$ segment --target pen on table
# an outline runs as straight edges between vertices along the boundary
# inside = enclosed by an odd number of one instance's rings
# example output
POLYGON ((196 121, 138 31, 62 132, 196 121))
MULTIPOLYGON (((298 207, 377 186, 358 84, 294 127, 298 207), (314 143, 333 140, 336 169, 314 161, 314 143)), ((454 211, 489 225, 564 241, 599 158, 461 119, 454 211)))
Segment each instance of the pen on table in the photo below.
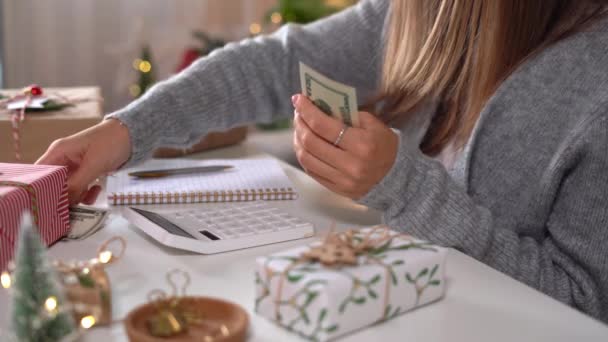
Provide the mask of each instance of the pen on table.
POLYGON ((146 170, 138 171, 129 173, 128 175, 133 177, 142 178, 158 178, 176 175, 198 173, 211 173, 218 172, 234 168, 233 166, 227 165, 211 165, 213 166, 190 167, 186 168, 168 169, 146 170))

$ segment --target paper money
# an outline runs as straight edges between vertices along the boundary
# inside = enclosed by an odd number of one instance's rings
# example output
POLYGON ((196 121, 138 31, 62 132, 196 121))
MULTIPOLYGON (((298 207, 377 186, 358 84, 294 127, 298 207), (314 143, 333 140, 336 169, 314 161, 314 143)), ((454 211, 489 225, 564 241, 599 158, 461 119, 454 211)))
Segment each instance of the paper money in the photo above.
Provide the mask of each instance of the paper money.
POLYGON ((103 227, 104 222, 109 214, 107 209, 90 207, 80 205, 82 206, 71 207, 69 213, 71 229, 66 238, 70 240, 82 240, 92 235, 103 227))
POLYGON ((358 111, 356 93, 356 89, 350 86, 332 80, 316 71, 310 67, 300 62, 300 77, 302 92, 324 113, 337 119, 349 126, 359 127, 358 111))

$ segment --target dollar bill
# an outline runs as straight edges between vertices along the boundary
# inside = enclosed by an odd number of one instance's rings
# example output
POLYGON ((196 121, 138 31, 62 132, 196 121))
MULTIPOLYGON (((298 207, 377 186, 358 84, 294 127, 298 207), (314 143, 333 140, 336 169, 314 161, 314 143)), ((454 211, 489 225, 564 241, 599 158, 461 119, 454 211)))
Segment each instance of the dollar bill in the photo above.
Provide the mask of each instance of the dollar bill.
POLYGON ((71 229, 66 238, 69 240, 82 240, 92 235, 103 227, 105 221, 109 213, 107 209, 90 207, 81 205, 75 207, 71 207, 69 213, 71 229))
POLYGON ((356 89, 352 87, 333 80, 321 74, 305 64, 300 62, 300 77, 302 92, 324 113, 337 119, 349 126, 359 127, 358 109, 357 104, 356 89))

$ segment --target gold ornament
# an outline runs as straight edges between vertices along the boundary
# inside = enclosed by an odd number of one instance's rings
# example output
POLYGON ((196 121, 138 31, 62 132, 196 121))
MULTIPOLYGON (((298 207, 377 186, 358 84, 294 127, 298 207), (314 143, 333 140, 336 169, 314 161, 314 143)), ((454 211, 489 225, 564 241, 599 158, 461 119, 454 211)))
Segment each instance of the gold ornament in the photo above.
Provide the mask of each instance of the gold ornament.
POLYGON ((87 329, 95 325, 106 325, 111 323, 111 284, 105 268, 119 260, 126 250, 126 241, 121 237, 115 236, 103 243, 97 251, 97 257, 86 261, 79 261, 65 262, 58 260, 53 263, 59 274, 61 282, 65 289, 67 299, 71 306, 72 313, 76 321, 80 323, 83 328, 87 329), (115 244, 119 244, 116 248, 111 248, 115 244))
POLYGON ((158 311, 147 320, 146 325, 150 334, 156 337, 169 337, 178 335, 187 331, 189 325, 200 321, 200 318, 184 309, 180 305, 180 297, 185 296, 186 290, 190 283, 190 277, 188 273, 179 269, 175 269, 167 273, 166 278, 173 291, 170 297, 162 290, 158 289, 151 291, 148 295, 149 301, 155 303, 158 311), (177 283, 173 278, 178 275, 184 279, 179 292, 177 283))

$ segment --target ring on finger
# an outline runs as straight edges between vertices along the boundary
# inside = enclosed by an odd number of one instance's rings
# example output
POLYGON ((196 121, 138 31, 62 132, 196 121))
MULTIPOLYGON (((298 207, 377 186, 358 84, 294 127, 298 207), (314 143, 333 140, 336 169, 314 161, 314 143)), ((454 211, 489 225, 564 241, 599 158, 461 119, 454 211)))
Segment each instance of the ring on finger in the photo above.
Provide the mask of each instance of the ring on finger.
POLYGON ((346 131, 349 127, 350 126, 344 125, 333 144, 334 146, 339 147, 340 142, 341 142, 346 131))

